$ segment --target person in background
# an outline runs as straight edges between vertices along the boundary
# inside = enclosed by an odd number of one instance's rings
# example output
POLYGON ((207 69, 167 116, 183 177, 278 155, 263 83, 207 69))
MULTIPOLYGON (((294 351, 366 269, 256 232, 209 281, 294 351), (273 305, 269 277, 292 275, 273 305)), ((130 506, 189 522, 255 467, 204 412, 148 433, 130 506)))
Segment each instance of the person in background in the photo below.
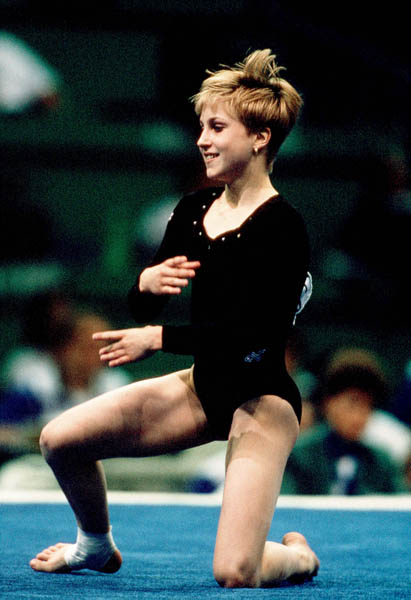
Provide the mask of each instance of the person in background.
POLYGON ((74 326, 74 308, 71 300, 58 290, 52 290, 32 295, 23 307, 22 328, 23 339, 21 344, 10 350, 3 361, 1 371, 2 401, 0 405, 1 421, 22 422, 39 417, 60 406, 60 397, 62 393, 61 377, 58 365, 60 351, 70 339, 74 326))
POLYGON ((52 291, 33 296, 27 305, 24 329, 25 344, 11 352, 4 362, 2 370, 2 387, 0 393, 0 444, 3 461, 34 450, 38 452, 38 438, 42 426, 53 417, 70 407, 85 401, 97 395, 129 383, 131 377, 122 369, 114 371, 101 364, 98 351, 91 335, 98 329, 109 327, 109 322, 94 311, 77 309, 71 301, 60 292, 52 291))
POLYGON ((304 336, 298 328, 294 328, 287 342, 285 358, 287 371, 295 382, 300 392, 302 401, 302 414, 300 426, 300 432, 305 431, 315 424, 317 420, 316 407, 312 399, 318 384, 317 378, 311 370, 307 368, 305 364, 306 348, 304 336))
POLYGON ((61 93, 62 82, 60 74, 33 48, 22 39, 10 32, 0 29, 0 115, 15 116, 27 114, 42 114, 55 109, 59 106, 61 93))
MULTIPOLYGON (((401 470, 405 469, 411 454, 411 430, 391 412, 395 396, 389 391, 387 385, 387 392, 384 399, 373 408, 360 437, 360 441, 369 446, 379 448, 390 455, 391 459, 398 465, 401 470)), ((383 382, 387 380, 381 359, 374 353, 367 349, 355 347, 345 347, 334 353, 327 370, 331 371, 346 365, 356 364, 376 373, 383 382)))
POLYGON ((394 493, 405 491, 405 486, 403 472, 386 451, 374 445, 366 444, 362 439, 367 424, 377 407, 384 405, 387 399, 387 385, 382 373, 372 359, 364 352, 349 352, 335 355, 331 360, 326 370, 320 393, 320 401, 323 421, 301 435, 289 459, 283 481, 282 494, 336 494, 347 495, 381 493, 394 493))
POLYGON ((393 400, 391 404, 391 411, 401 422, 409 428, 411 427, 411 357, 406 363, 404 370, 403 376, 400 381, 398 387, 395 391, 393 396, 393 400))

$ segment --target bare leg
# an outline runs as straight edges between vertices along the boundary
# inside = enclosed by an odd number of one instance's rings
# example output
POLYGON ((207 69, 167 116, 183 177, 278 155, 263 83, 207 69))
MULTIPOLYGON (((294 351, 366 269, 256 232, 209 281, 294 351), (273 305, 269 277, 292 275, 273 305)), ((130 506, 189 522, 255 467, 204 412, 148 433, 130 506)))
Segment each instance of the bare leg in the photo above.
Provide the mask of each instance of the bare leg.
POLYGON ((214 558, 214 573, 217 581, 224 587, 255 587, 272 585, 295 576, 312 576, 318 568, 318 561, 301 534, 287 534, 281 544, 266 541, 280 489, 285 465, 298 433, 298 422, 290 405, 279 397, 265 396, 257 400, 244 404, 234 415, 227 452, 227 472, 214 558))
MULTIPOLYGON (((99 459, 124 456, 148 456, 183 449, 211 441, 212 437, 207 428, 207 420, 198 398, 189 386, 186 371, 174 374, 136 383, 111 392, 71 409, 54 420, 44 428, 41 438, 42 450, 74 512, 79 526, 83 531, 95 534, 106 534, 110 527, 104 474, 99 459)), ((33 569, 50 572, 68 571, 64 557, 68 544, 57 544, 40 552, 30 563, 33 569)), ((121 564, 121 554, 117 551, 103 567, 95 570, 114 572, 121 564)))

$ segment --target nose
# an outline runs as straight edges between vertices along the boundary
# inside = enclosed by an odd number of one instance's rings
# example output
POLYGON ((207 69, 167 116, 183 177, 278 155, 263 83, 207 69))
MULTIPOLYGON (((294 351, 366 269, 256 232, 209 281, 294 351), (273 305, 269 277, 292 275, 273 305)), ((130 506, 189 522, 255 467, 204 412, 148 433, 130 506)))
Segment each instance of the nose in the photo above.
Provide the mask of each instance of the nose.
POLYGON ((206 130, 207 129, 203 128, 199 137, 197 141, 197 146, 200 148, 206 147, 209 143, 207 139, 207 135, 206 130))

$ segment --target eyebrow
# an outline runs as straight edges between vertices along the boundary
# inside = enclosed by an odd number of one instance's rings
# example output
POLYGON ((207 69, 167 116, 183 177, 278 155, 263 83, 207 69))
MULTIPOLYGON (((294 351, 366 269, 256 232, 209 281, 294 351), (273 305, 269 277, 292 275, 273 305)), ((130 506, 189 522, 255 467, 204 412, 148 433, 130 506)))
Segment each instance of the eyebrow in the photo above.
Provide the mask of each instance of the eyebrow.
MULTIPOLYGON (((205 121, 212 122, 219 121, 226 122, 227 120, 227 118, 223 116, 215 115, 210 117, 205 121)), ((200 125, 202 125, 204 124, 203 120, 200 119, 199 121, 200 125)))

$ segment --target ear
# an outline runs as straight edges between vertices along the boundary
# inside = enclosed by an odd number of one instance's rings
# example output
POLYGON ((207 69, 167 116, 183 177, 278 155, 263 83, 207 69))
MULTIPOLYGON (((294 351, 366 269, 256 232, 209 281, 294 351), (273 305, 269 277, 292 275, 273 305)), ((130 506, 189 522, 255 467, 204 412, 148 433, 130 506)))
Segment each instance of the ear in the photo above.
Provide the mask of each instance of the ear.
POLYGON ((271 138, 271 132, 270 128, 267 127, 255 133, 256 137, 254 145, 254 146, 257 150, 259 152, 267 148, 268 145, 271 138))

